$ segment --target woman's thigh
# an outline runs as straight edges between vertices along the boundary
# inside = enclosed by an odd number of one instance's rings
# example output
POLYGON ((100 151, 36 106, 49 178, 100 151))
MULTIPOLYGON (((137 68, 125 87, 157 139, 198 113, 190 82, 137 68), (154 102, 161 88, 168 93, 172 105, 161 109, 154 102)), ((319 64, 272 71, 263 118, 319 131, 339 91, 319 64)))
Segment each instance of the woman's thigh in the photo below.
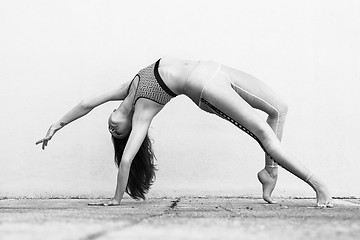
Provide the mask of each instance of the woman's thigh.
POLYGON ((308 179, 309 171, 297 161, 295 157, 283 149, 279 140, 271 128, 262 117, 261 118, 251 105, 248 103, 233 90, 230 83, 224 74, 219 73, 205 88, 201 102, 207 105, 212 112, 230 121, 238 127, 246 132, 257 141, 266 153, 283 167, 293 173, 297 176, 304 180, 308 179))
POLYGON ((253 107, 233 90, 229 81, 223 73, 219 73, 204 89, 202 102, 214 113, 232 122, 257 140, 261 145, 266 144, 266 141, 270 141, 277 140, 277 137, 265 120, 255 111, 253 107))
POLYGON ((276 92, 260 80, 246 73, 226 66, 222 66, 222 70, 229 78, 230 83, 232 88, 249 104, 253 107, 263 111, 271 115, 279 115, 279 112, 283 112, 287 110, 286 104, 279 96, 276 92))

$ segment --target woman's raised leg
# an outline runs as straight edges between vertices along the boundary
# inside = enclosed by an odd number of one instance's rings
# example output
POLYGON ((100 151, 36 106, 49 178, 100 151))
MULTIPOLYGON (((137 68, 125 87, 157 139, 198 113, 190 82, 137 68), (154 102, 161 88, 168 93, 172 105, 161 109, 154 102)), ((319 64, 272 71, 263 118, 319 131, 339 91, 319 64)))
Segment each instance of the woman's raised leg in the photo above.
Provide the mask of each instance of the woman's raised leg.
POLYGON ((326 186, 319 178, 314 175, 305 167, 292 155, 286 151, 285 151, 276 135, 269 125, 257 114, 256 114, 254 109, 231 88, 231 84, 224 73, 220 72, 206 87, 203 93, 203 97, 201 101, 209 107, 216 114, 230 121, 253 137, 260 145, 266 153, 284 168, 309 184, 316 192, 318 205, 332 206, 332 199, 326 186))
MULTIPOLYGON (((287 113, 287 105, 273 90, 260 80, 248 74, 238 70, 224 66, 222 66, 222 70, 231 78, 231 87, 250 105, 254 108, 258 109, 268 114, 267 122, 278 138, 281 142, 284 125, 287 113)), ((267 154, 265 154, 265 167, 257 175, 259 180, 262 184, 263 198, 267 203, 277 203, 271 196, 276 184, 278 175, 278 164, 267 154)))

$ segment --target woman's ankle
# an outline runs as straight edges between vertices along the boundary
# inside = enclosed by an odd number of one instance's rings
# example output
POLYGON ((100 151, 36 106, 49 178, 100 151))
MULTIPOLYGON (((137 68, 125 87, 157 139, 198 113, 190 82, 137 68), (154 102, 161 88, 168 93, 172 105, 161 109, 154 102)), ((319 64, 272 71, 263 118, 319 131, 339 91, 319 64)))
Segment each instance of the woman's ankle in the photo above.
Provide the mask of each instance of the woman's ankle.
POLYGON ((326 188, 326 184, 315 174, 312 173, 307 177, 306 182, 307 183, 316 191, 322 188, 326 188))
POLYGON ((268 166, 267 165, 263 168, 269 173, 270 176, 274 178, 278 176, 278 167, 268 166))

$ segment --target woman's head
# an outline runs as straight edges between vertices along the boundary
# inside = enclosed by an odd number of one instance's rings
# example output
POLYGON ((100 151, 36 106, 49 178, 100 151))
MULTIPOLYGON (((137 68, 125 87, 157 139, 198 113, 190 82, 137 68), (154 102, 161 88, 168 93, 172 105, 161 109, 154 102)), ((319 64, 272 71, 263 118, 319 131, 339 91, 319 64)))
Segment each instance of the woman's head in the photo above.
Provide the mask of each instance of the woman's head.
MULTIPOLYGON (((156 168, 154 163, 155 157, 153 153, 152 148, 151 142, 148 136, 146 136, 139 150, 133 160, 130 169, 128 181, 126 191, 132 198, 137 199, 145 199, 145 194, 147 193, 155 179, 155 174, 156 168)), ((114 159, 117 167, 119 167, 123 153, 129 137, 129 135, 123 138, 116 138, 113 134, 112 141, 114 146, 115 154, 114 159)))
POLYGON ((126 137, 130 134, 132 125, 131 122, 131 118, 127 115, 123 114, 119 109, 117 110, 115 109, 108 119, 108 128, 113 137, 121 139, 126 137))

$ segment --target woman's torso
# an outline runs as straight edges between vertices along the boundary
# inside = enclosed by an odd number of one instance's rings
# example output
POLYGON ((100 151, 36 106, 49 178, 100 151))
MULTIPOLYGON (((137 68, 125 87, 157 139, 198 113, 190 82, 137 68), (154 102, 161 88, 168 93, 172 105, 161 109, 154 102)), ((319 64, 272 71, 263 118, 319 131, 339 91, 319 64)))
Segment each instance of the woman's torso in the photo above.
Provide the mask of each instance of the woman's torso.
MULTIPOLYGON (((206 83, 218 69, 221 66, 217 63, 212 61, 197 61, 185 60, 172 57, 162 57, 159 62, 157 70, 162 81, 175 95, 179 95, 183 94, 189 97, 194 103, 198 104, 201 93, 206 83)), ((129 107, 132 102, 134 106, 139 97, 137 92, 139 92, 138 86, 140 81, 145 79, 140 79, 139 74, 145 69, 142 69, 135 77, 129 87, 129 93, 127 98, 124 102, 128 103, 129 107)), ((159 107, 158 102, 154 101, 155 102, 154 106, 159 107)), ((164 103, 159 105, 166 105, 164 103)))
POLYGON ((164 57, 160 59, 159 69, 159 73, 164 82, 172 91, 178 95, 184 94, 184 88, 188 77, 194 68, 195 68, 199 61, 184 60, 172 57, 164 57))
POLYGON ((218 63, 213 61, 192 61, 179 59, 171 57, 166 57, 161 59, 159 67, 159 72, 164 81, 166 85, 178 95, 183 94, 189 97, 193 101, 198 104, 203 89, 206 84, 213 76, 219 69, 222 66, 218 63))

